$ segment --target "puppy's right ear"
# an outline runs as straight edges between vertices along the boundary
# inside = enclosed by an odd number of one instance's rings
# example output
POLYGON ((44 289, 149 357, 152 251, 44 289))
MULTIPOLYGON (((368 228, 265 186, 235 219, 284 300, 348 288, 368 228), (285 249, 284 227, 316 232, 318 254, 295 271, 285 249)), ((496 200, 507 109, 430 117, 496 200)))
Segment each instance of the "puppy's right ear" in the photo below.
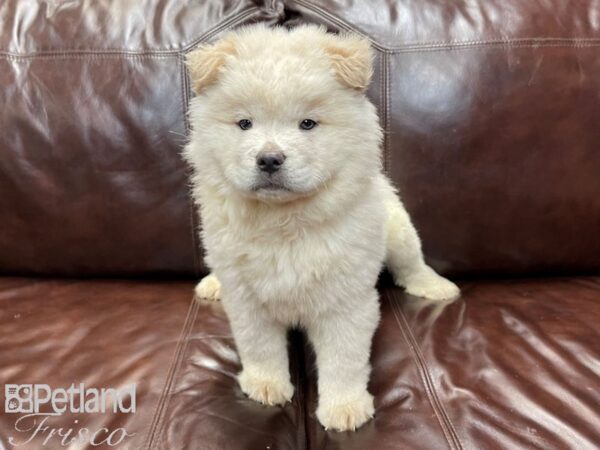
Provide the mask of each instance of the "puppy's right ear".
POLYGON ((197 94, 207 87, 216 82, 219 74, 226 61, 227 56, 236 54, 233 36, 227 36, 213 44, 208 44, 200 45, 186 56, 186 62, 190 75, 192 83, 192 90, 197 94))

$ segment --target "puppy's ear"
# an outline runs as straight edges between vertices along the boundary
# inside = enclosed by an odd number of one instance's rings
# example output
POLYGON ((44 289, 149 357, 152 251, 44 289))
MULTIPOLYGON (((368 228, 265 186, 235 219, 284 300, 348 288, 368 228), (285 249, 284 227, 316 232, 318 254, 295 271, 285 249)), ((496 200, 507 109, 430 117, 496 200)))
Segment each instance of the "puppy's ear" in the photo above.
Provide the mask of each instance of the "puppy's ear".
POLYGON ((192 83, 192 90, 197 94, 207 87, 216 82, 219 74, 226 61, 227 56, 236 54, 233 36, 225 36, 224 38, 213 44, 200 45, 186 56, 186 64, 189 70, 192 83))
POLYGON ((361 91, 365 91, 369 84, 372 74, 372 65, 373 55, 369 41, 365 38, 355 35, 348 34, 346 35, 328 35, 331 37, 325 41, 325 51, 330 56, 333 67, 339 80, 348 87, 361 91))

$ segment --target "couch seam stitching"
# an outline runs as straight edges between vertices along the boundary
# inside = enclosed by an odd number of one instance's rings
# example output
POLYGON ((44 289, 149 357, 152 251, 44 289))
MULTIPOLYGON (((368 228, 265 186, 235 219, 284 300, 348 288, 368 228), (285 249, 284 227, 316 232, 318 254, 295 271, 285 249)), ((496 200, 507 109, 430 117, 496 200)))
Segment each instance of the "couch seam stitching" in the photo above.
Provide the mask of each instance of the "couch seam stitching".
POLYGON ((181 52, 186 53, 199 44, 199 43, 208 41, 216 35, 226 28, 233 28, 245 19, 250 17, 256 13, 261 11, 259 7, 255 7, 250 9, 243 11, 224 20, 202 35, 186 44, 182 44, 181 52))
MULTIPOLYGON (((197 223, 196 221, 198 216, 196 207, 191 190, 191 185, 188 181, 187 186, 187 199, 190 218, 191 234, 193 249, 192 257, 193 257, 194 273, 197 277, 200 273, 200 265, 199 244, 196 237, 197 229, 197 223)), ((187 112, 190 99, 189 84, 189 78, 185 67, 184 54, 180 52, 179 57, 181 84, 182 110, 186 140, 189 139, 190 129, 190 124, 187 112)), ((190 180, 189 171, 189 167, 186 170, 186 179, 190 180)))
POLYGON ((387 172, 390 173, 391 171, 391 165, 390 142, 391 137, 390 118, 390 105, 391 101, 390 92, 390 83, 389 68, 390 62, 387 54, 385 54, 384 72, 385 76, 385 132, 385 136, 384 145, 386 158, 385 163, 387 172))
POLYGON ((56 51, 24 54, 20 54, 9 52, 0 52, 0 58, 11 60, 47 59, 88 59, 118 58, 125 59, 156 59, 173 58, 177 57, 180 51, 159 52, 129 52, 103 51, 81 50, 83 51, 56 51))
POLYGON ((381 43, 375 40, 365 32, 328 10, 305 0, 288 0, 292 3, 305 7, 329 22, 368 39, 375 48, 384 53, 392 54, 425 51, 452 50, 468 48, 489 47, 499 46, 504 47, 557 47, 561 46, 574 47, 587 47, 600 46, 600 38, 573 38, 547 37, 503 39, 452 41, 443 41, 421 42, 412 43, 396 47, 392 47, 381 43))
POLYGON ((62 60, 60 59, 87 60, 117 59, 124 60, 140 60, 145 59, 154 60, 174 58, 178 58, 178 52, 159 54, 148 53, 146 54, 129 54, 107 53, 58 53, 38 55, 13 55, 0 53, 0 59, 4 60, 17 62, 33 60, 62 60))
POLYGON ((388 301, 390 302, 394 316, 405 341, 409 346, 418 369, 419 377, 424 388, 427 397, 450 448, 457 449, 463 449, 462 443, 458 437, 453 425, 445 411, 444 407, 437 395, 426 364, 419 350, 417 343, 412 334, 403 313, 396 300, 394 295, 388 297, 388 301))
POLYGON ((447 51, 472 50, 499 49, 540 48, 592 48, 600 46, 600 40, 592 42, 578 42, 577 40, 558 42, 545 42, 538 40, 541 38, 534 38, 523 41, 518 40, 496 41, 481 42, 470 44, 454 43, 438 45, 433 45, 413 46, 400 49, 389 50, 385 53, 392 54, 423 53, 447 51))
POLYGON ((229 25, 252 15, 261 10, 257 6, 232 14, 214 26, 198 36, 188 41, 179 44, 179 48, 168 49, 133 50, 119 49, 75 49, 53 50, 44 50, 37 52, 23 53, 19 53, 7 51, 0 51, 0 58, 15 59, 50 58, 60 56, 69 57, 74 57, 97 56, 135 58, 144 57, 174 57, 203 41, 208 39, 229 25))
POLYGON ((153 418, 148 431, 146 448, 151 449, 156 444, 161 434, 165 415, 166 408, 169 402, 175 377, 179 372, 183 358, 189 342, 188 338, 193 328, 199 307, 199 302, 193 296, 189 307, 185 322, 178 340, 178 344, 164 384, 162 392, 153 418))
POLYGON ((386 48, 373 40, 365 33, 356 27, 327 10, 310 2, 302 0, 290 0, 290 3, 295 3, 309 9, 315 13, 328 21, 344 28, 348 31, 358 34, 368 39, 379 51, 385 51, 386 48))
POLYGON ((186 321, 180 337, 178 347, 176 351, 171 368, 170 377, 166 381, 161 400, 160 408, 157 408, 155 425, 150 436, 149 449, 154 445, 153 441, 160 439, 164 425, 164 421, 166 416, 166 408, 169 403, 174 381, 179 372, 183 359, 189 343, 188 337, 193 329, 199 308, 199 302, 192 296, 192 301, 186 321))
POLYGON ((431 387, 432 394, 437 402, 442 413, 446 420, 454 439, 458 442, 457 447, 462 449, 464 446, 448 413, 443 403, 437 394, 431 374, 421 350, 412 331, 404 313, 401 307, 397 304, 397 308, 405 325, 408 334, 413 343, 415 352, 417 353, 421 361, 425 376, 431 387))
POLYGON ((381 126, 383 130, 383 140, 384 138, 383 147, 383 157, 384 171, 386 170, 385 165, 385 138, 386 140, 385 131, 385 127, 386 127, 384 115, 385 115, 384 108, 385 97, 384 90, 384 61, 385 53, 380 53, 379 66, 379 93, 380 103, 378 107, 381 122, 381 126))
MULTIPOLYGON (((306 7, 329 22, 369 39, 373 46, 383 53, 393 54, 478 48, 498 47, 511 48, 567 47, 584 48, 600 46, 600 38, 572 38, 550 37, 503 39, 452 41, 416 42, 397 47, 391 47, 380 43, 376 41, 366 33, 334 14, 309 2, 302 0, 290 0, 290 2, 306 7)), ((74 58, 81 59, 87 57, 117 57, 129 59, 140 58, 157 58, 176 57, 178 53, 186 52, 192 47, 205 40, 209 39, 224 28, 250 16, 261 10, 257 6, 232 15, 197 37, 187 42, 181 43, 179 48, 169 50, 165 49, 143 50, 107 49, 103 50, 87 49, 74 49, 43 51, 31 53, 18 53, 6 51, 0 51, 0 59, 17 60, 41 58, 74 58)))

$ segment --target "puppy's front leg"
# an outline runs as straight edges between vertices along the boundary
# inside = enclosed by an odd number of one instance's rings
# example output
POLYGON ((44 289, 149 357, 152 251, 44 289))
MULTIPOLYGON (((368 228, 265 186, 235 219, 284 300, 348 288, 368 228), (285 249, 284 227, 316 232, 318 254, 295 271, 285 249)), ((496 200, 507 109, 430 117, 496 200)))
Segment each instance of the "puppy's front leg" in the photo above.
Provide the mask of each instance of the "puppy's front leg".
POLYGON ((325 428, 339 431, 354 430, 369 420, 374 415, 373 397, 367 390, 370 369, 369 358, 373 335, 379 320, 379 308, 377 292, 373 289, 363 296, 358 296, 360 302, 344 311, 334 311, 329 316, 317 318, 307 329, 307 334, 315 349, 317 362, 319 399, 316 415, 320 422, 325 428))
POLYGON ((268 317, 264 312, 253 308, 251 312, 244 308, 226 308, 236 344, 242 363, 242 370, 238 376, 241 389, 250 398, 266 405, 274 405, 283 404, 291 400, 294 390, 290 380, 288 361, 286 328, 268 317))

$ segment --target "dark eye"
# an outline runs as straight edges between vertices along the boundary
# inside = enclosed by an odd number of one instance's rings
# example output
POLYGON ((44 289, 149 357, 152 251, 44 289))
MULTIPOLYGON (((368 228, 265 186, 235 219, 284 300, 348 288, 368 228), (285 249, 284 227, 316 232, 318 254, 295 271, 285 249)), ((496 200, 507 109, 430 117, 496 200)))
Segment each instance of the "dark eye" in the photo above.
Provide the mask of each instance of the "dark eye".
POLYGON ((243 130, 247 130, 251 128, 252 128, 252 121, 247 119, 243 119, 238 122, 238 126, 243 130))
POLYGON ((314 128, 317 124, 318 123, 311 119, 304 119, 299 125, 302 130, 310 130, 314 128))

